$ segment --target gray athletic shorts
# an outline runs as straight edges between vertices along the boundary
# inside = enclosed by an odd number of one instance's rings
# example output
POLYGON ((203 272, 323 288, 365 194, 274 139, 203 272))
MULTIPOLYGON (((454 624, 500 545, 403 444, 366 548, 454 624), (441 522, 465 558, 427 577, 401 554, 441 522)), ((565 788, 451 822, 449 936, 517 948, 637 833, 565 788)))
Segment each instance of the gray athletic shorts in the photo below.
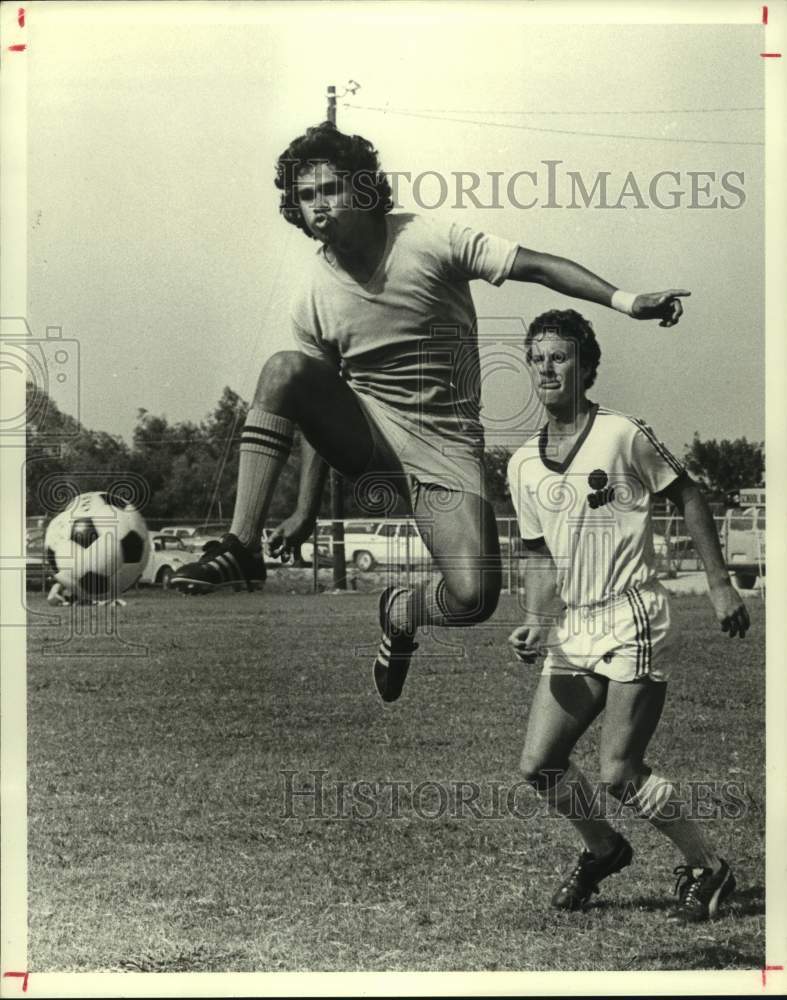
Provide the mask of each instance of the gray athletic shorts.
POLYGON ((380 497, 392 489, 413 505, 418 486, 433 485, 452 491, 470 493, 487 498, 483 465, 483 446, 471 438, 464 442, 443 439, 433 433, 425 432, 415 419, 403 414, 381 401, 357 392, 356 396, 366 418, 374 443, 374 451, 366 470, 356 479, 355 486, 360 495, 376 493, 380 497))

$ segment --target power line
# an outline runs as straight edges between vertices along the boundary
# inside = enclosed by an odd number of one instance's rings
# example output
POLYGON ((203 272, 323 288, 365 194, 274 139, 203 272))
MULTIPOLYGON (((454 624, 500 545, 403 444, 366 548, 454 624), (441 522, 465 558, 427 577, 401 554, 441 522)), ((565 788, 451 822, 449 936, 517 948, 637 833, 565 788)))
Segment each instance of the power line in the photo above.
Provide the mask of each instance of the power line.
MULTIPOLYGON (((560 110, 526 109, 514 110, 493 108, 489 109, 465 108, 427 108, 413 109, 385 108, 392 113, 466 114, 532 115, 580 116, 599 115, 691 114, 765 111, 764 106, 753 106, 749 107, 689 108, 665 109, 604 109, 582 110, 560 110)), ((381 110, 376 108, 342 102, 348 108, 355 107, 366 110, 381 110)))
POLYGON ((551 128, 502 122, 492 122, 461 118, 449 118, 434 114, 412 111, 396 110, 384 107, 364 106, 346 103, 345 107, 349 109, 377 112, 407 117, 475 125, 481 127, 492 127, 543 133, 589 137, 685 144, 752 146, 764 146, 764 142, 760 141, 709 139, 697 139, 630 134, 626 134, 551 128))

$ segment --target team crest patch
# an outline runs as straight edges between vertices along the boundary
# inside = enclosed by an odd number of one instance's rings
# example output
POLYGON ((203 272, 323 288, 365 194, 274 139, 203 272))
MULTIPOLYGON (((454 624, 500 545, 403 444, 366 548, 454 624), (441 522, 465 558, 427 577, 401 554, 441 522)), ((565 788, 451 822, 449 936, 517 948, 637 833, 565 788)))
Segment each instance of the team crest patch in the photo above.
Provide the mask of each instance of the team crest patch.
POLYGON ((614 500, 615 491, 613 487, 608 486, 609 478, 606 472, 600 469, 595 469, 588 476, 588 483, 593 492, 588 495, 587 500, 589 505, 592 509, 596 509, 614 500))

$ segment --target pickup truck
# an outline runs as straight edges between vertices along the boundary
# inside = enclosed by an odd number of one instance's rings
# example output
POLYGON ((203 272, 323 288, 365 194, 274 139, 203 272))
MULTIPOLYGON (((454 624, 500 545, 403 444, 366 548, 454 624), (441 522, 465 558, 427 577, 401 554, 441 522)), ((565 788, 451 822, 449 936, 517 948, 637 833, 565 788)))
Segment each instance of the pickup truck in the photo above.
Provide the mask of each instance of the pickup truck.
POLYGON ((740 491, 740 507, 731 509, 726 512, 721 532, 722 547, 727 568, 733 572, 737 586, 743 589, 750 589, 754 587, 758 578, 765 575, 765 530, 766 522, 764 489, 749 489, 740 491))
MULTIPOLYGON (((412 521, 388 521, 380 522, 346 522, 344 534, 345 557, 348 564, 353 564, 358 571, 367 572, 378 566, 421 564, 429 560, 430 556, 412 521)), ((332 556, 332 536, 330 532, 330 522, 320 522, 317 527, 317 554, 321 564, 330 563, 332 556)), ((314 548, 310 540, 301 546, 301 557, 308 562, 313 560, 314 548)))

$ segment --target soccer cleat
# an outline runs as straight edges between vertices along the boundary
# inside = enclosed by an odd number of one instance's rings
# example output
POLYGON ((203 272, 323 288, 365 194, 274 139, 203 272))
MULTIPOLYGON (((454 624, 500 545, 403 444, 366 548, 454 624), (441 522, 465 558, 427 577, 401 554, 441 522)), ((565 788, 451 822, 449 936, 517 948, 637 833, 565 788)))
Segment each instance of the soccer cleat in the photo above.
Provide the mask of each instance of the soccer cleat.
POLYGON ((667 918, 673 922, 692 923, 703 922, 717 917, 719 905, 735 890, 736 881, 727 862, 722 859, 721 868, 715 874, 711 868, 693 867, 689 865, 677 866, 673 873, 678 876, 674 890, 678 897, 678 902, 667 918))
POLYGON ((393 627, 389 621, 390 610, 394 599, 405 591, 400 588, 389 587, 381 594, 379 608, 379 619, 383 634, 373 668, 374 682, 378 693, 384 702, 392 702, 398 699, 402 691, 409 668, 412 655, 418 647, 412 636, 393 627))
POLYGON ((196 562, 187 564, 176 571, 170 582, 170 586, 188 594, 210 593, 229 586, 237 589, 244 584, 250 592, 254 589, 254 584, 264 582, 267 574, 261 550, 253 551, 242 545, 232 533, 226 533, 219 542, 207 543, 203 556, 196 562))
POLYGON ((584 908, 593 893, 599 893, 599 883, 604 879, 628 866, 632 862, 633 850, 627 840, 619 834, 616 846, 605 857, 597 858, 589 851, 583 850, 573 871, 552 896, 551 905, 557 909, 574 911, 584 908))

